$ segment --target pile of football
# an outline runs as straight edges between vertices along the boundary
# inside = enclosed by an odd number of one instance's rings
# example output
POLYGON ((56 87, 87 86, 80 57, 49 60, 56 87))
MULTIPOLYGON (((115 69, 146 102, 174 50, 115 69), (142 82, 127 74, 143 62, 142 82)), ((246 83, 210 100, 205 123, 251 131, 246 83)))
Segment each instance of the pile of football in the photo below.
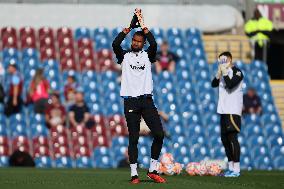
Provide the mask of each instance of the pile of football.
POLYGON ((221 174, 222 170, 221 166, 219 164, 215 163, 207 163, 201 162, 203 163, 195 162, 191 162, 187 164, 186 168, 185 168, 187 173, 191 176, 217 176, 221 174))
POLYGON ((162 155, 159 163, 158 164, 158 169, 160 174, 171 175, 178 175, 182 172, 183 166, 182 164, 175 162, 172 154, 170 153, 166 153, 162 155))

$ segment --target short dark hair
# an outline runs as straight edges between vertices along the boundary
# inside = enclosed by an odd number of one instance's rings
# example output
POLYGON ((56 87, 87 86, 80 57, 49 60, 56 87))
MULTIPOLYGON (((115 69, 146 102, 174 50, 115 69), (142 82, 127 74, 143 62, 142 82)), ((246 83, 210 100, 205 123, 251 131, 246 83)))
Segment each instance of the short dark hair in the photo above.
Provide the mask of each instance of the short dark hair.
POLYGON ((16 68, 14 69, 18 69, 18 67, 15 63, 11 63, 7 66, 9 67, 10 66, 16 68))
POLYGON ((222 52, 218 57, 219 59, 221 56, 225 56, 230 58, 231 60, 232 58, 232 54, 228 51, 224 51, 226 52, 222 52))
POLYGON ((165 39, 162 43, 162 45, 168 45, 168 43, 165 39))
POLYGON ((53 91, 50 96, 53 97, 53 96, 57 98, 58 99, 60 99, 60 93, 57 91, 53 91))
POLYGON ((143 31, 136 31, 133 36, 134 38, 135 35, 140 36, 142 36, 145 43, 146 39, 146 37, 143 31))

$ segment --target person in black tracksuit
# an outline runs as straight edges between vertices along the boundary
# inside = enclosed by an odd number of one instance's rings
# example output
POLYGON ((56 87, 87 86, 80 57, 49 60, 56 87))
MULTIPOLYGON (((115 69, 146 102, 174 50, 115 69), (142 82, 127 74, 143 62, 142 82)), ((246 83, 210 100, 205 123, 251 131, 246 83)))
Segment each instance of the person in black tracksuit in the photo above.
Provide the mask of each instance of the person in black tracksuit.
POLYGON ((243 74, 241 70, 235 66, 232 62, 232 56, 230 52, 224 52, 219 55, 219 62, 218 71, 216 75, 212 81, 212 87, 219 87, 219 97, 218 102, 217 113, 220 114, 221 134, 221 138, 228 160, 228 166, 229 170, 225 174, 226 177, 236 177, 240 176, 240 147, 237 136, 240 131, 241 127, 241 118, 243 103, 243 92, 242 88, 243 74))
POLYGON ((131 183, 136 184, 140 182, 138 176, 137 170, 138 148, 137 148, 139 136, 141 115, 150 129, 154 139, 151 148, 151 156, 150 167, 147 176, 156 182, 162 183, 166 181, 157 173, 157 163, 163 143, 164 133, 160 118, 157 109, 154 104, 152 96, 153 86, 151 67, 155 60, 157 48, 157 44, 154 37, 144 24, 141 10, 136 10, 132 23, 130 28, 126 28, 121 32, 118 35, 114 40, 112 46, 117 59, 118 64, 121 64, 122 70, 120 95, 124 100, 124 112, 129 133, 129 145, 128 149, 131 172, 131 183), (137 27, 136 23, 141 26, 142 31, 138 31, 133 35, 131 47, 130 51, 123 50, 121 46, 120 46, 122 42, 131 29, 137 27), (150 45, 147 50, 142 50, 147 39, 150 45))

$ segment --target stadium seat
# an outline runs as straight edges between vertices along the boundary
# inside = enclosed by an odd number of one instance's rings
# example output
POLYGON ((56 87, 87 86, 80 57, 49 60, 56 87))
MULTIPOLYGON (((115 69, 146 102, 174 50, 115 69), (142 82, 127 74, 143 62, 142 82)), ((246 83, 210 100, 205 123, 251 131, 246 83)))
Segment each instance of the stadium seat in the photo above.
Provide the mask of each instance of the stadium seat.
POLYGON ((272 135, 268 137, 266 143, 267 141, 267 145, 271 148, 274 146, 280 146, 284 145, 283 136, 272 135))
POLYGON ((0 135, 0 145, 3 146, 8 146, 9 144, 9 140, 7 136, 0 135))
POLYGON ((151 143, 151 138, 148 136, 140 136, 138 141, 138 145, 145 146, 149 146, 151 143))
POLYGON ((12 142, 12 147, 13 151, 18 150, 22 151, 29 152, 30 148, 30 143, 29 139, 25 136, 18 136, 14 138, 12 142))
POLYGON ((51 154, 49 148, 46 146, 39 146, 35 148, 34 149, 34 157, 36 158, 44 156, 50 156, 51 154))
POLYGON ((270 159, 269 156, 258 156, 254 159, 253 164, 253 168, 263 170, 271 170, 272 168, 272 164, 270 159))
POLYGON ((126 126, 126 122, 124 117, 120 115, 116 115, 109 117, 108 122, 111 133, 112 136, 116 136, 119 135, 124 136, 128 134, 128 131, 126 126))
POLYGON ((253 160, 250 160, 252 159, 248 156, 243 156, 243 154, 240 158, 240 165, 242 170, 251 170, 253 166, 253 160))
POLYGON ((62 71, 71 70, 77 70, 77 64, 74 58, 64 57, 60 60, 61 69, 62 71))
POLYGON ((104 156, 99 156, 96 158, 95 159, 95 167, 98 168, 113 168, 115 166, 113 161, 112 160, 109 156, 106 156, 102 155, 104 156))
POLYGON ((156 38, 161 37, 159 38, 164 38, 164 33, 163 29, 159 28, 155 27, 157 28, 151 28, 150 30, 154 36, 156 38))
POLYGON ((283 172, 284 168, 284 156, 282 155, 280 156, 276 156, 273 162, 273 166, 275 169, 282 170, 283 172))
POLYGON ((34 124, 36 125, 32 126, 31 133, 31 137, 33 138, 39 136, 48 136, 49 132, 45 125, 44 124, 40 124, 40 123, 38 124, 34 124))
POLYGON ((128 146, 128 137, 120 136, 116 137, 113 137, 112 140, 112 147, 123 146, 128 146))
POLYGON ((182 135, 184 131, 184 128, 180 125, 175 125, 171 127, 168 129, 168 131, 171 136, 175 136, 182 135))
MULTIPOLYGON (((0 155, 0 167, 8 167, 9 166, 9 162, 7 161, 9 161, 9 157, 8 156, 4 156, 0 155)), ((0 148, 1 150, 1 145, 0 148)))
POLYGON ((97 137, 93 138, 93 148, 104 146, 105 147, 109 146, 109 141, 107 137, 102 135, 98 135, 100 136, 95 136, 97 137))
POLYGON ((183 33, 181 29, 177 28, 169 28, 167 31, 167 37, 171 37, 172 36, 182 38, 183 37, 183 33))
POLYGON ((93 168, 93 164, 91 159, 88 157, 79 157, 81 158, 77 158, 76 161, 76 168, 93 168))
POLYGON ((189 146, 180 144, 177 148, 174 148, 174 152, 173 153, 174 157, 191 157, 190 150, 189 146))
POLYGON ((43 61, 51 59, 56 59, 56 53, 54 49, 53 48, 49 48, 49 47, 45 49, 41 49, 40 53, 41 55, 41 61, 43 61))
POLYGON ((11 35, 9 36, 3 36, 2 39, 2 44, 3 48, 17 48, 17 37, 15 36, 11 36, 11 35))
POLYGON ((34 148, 36 148, 40 146, 44 146, 49 147, 49 139, 45 136, 39 136, 37 137, 36 137, 32 139, 33 147, 34 148))
POLYGON ((248 146, 252 148, 252 147, 262 145, 266 144, 265 143, 265 138, 261 135, 252 135, 250 136, 246 139, 247 141, 248 146))
POLYGON ((7 26, 9 27, 3 27, 1 30, 1 36, 3 37, 8 35, 9 36, 16 36, 17 34, 17 32, 15 28, 13 27, 7 26))
POLYGON ((72 168, 73 166, 73 162, 71 158, 69 157, 60 157, 56 159, 55 160, 55 164, 56 168, 72 168))
POLYGON ((210 152, 210 157, 213 159, 224 159, 226 157, 225 152, 225 151, 224 147, 219 144, 220 145, 210 145, 210 150, 209 154, 210 152))
POLYGON ((14 138, 19 136, 23 136, 28 137, 28 131, 29 133, 27 126, 26 128, 25 124, 17 123, 19 124, 13 125, 13 127, 11 129, 11 136, 14 138))
POLYGON ((206 146, 202 146, 197 145, 193 146, 190 150, 190 153, 192 157, 193 161, 198 162, 202 161, 203 160, 208 160, 210 158, 210 154, 208 148, 206 146))
POLYGON ((3 156, 9 156, 10 155, 9 148, 7 145, 0 145, 0 157, 3 156))
POLYGON ((68 147, 66 146, 55 146, 53 152, 54 150, 54 156, 55 158, 66 157, 71 157, 71 153, 68 147))
POLYGON ((272 157, 284 156, 284 146, 283 145, 281 146, 273 146, 271 149, 271 154, 270 152, 271 156, 272 157))
POLYGON ((35 163, 37 168, 52 168, 53 166, 53 161, 50 157, 46 156, 43 156, 35 158, 35 163))
POLYGON ((2 123, 0 123, 0 135, 3 136, 7 136, 8 134, 7 130, 8 132, 8 128, 6 128, 6 124, 2 123))
POLYGON ((45 119, 44 115, 36 113, 37 114, 31 114, 29 120, 30 118, 30 123, 33 124, 40 124, 45 123, 45 119))
POLYGON ((88 147, 84 146, 78 146, 74 148, 75 159, 76 158, 85 157, 90 157, 91 155, 90 149, 88 147))
POLYGON ((57 138, 59 136, 63 136, 67 137, 67 133, 68 131, 64 126, 60 125, 59 125, 55 127, 52 127, 50 130, 50 136, 53 138, 57 138))
POLYGON ((119 162, 120 161, 124 159, 125 159, 127 150, 127 146, 118 146, 116 147, 112 147, 113 155, 114 153, 113 158, 116 165, 114 166, 117 167, 119 162))
POLYGON ((75 30, 75 39, 78 40, 84 38, 91 38, 91 34, 89 29, 85 27, 81 27, 76 29, 75 30))
POLYGON ((83 135, 78 135, 80 136, 76 136, 74 137, 73 135, 72 144, 73 148, 80 147, 80 146, 89 147, 90 143, 89 139, 88 137, 83 135))
POLYGON ((78 47, 79 49, 84 48, 93 49, 93 47, 92 43, 93 43, 91 39, 87 38, 82 38, 77 41, 78 45, 78 47))
POLYGON ((139 145, 138 150, 138 157, 141 156, 142 157, 146 156, 150 156, 150 146, 143 146, 139 145))
POLYGON ((79 125, 77 126, 75 126, 70 129, 70 131, 72 138, 76 138, 80 136, 88 137, 86 136, 90 133, 89 132, 86 127, 79 125))
POLYGON ((40 38, 42 37, 49 36, 53 38, 54 38, 54 36, 53 29, 49 27, 41 27, 40 29, 39 27, 38 34, 40 38))
POLYGON ((59 40, 65 37, 72 38, 72 29, 67 27, 60 27, 62 28, 58 28, 57 31, 57 39, 59 40))
POLYGON ((35 37, 35 29, 33 27, 27 26, 28 27, 24 27, 20 28, 20 33, 19 31, 20 35, 20 38, 26 38, 27 36, 31 36, 35 37))
POLYGON ((101 36, 108 37, 109 37, 109 30, 107 28, 103 27, 99 27, 94 30, 94 35, 93 33, 94 36, 92 37, 96 38, 101 36))
POLYGON ((266 145, 255 145, 255 147, 253 147, 250 154, 252 158, 252 159, 260 156, 265 157, 263 156, 268 156, 269 154, 268 149, 266 145))
POLYGON ((80 59, 79 66, 80 64, 80 71, 94 70, 96 69, 96 65, 94 59, 92 58, 82 58, 84 59, 80 59))
POLYGON ((264 125, 273 124, 278 124, 280 121, 277 115, 278 114, 263 114, 261 118, 261 120, 264 125))

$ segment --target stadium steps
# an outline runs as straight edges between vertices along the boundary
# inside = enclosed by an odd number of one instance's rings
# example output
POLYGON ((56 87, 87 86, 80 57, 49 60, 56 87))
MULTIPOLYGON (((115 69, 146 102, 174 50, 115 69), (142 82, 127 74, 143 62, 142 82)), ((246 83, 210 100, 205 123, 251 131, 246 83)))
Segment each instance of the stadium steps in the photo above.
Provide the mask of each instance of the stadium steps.
POLYGON ((274 97, 276 106, 279 112, 280 117, 282 122, 282 126, 284 129, 284 94, 284 80, 272 80, 271 83, 272 92, 274 97))
POLYGON ((209 64, 210 63, 215 63, 217 55, 224 51, 231 51, 235 60, 242 60, 247 63, 252 61, 249 55, 251 54, 251 50, 250 43, 248 39, 245 35, 203 35, 204 46, 207 56, 209 64))

